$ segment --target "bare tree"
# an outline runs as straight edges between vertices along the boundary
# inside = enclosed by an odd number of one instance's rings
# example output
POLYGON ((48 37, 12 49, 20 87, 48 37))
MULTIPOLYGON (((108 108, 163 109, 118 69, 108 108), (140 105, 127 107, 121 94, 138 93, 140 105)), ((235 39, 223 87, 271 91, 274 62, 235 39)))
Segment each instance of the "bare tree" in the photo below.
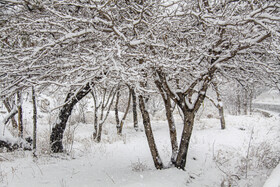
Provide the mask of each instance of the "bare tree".
POLYGON ((87 83, 87 84, 83 86, 76 90, 73 90, 68 93, 64 103, 61 108, 59 112, 59 115, 57 121, 55 125, 52 129, 52 132, 50 138, 51 147, 52 151, 56 153, 59 152, 63 152, 63 147, 62 142, 64 130, 65 130, 68 119, 72 112, 73 108, 78 101, 79 101, 88 94, 91 90, 92 86, 94 86, 94 83, 87 83))

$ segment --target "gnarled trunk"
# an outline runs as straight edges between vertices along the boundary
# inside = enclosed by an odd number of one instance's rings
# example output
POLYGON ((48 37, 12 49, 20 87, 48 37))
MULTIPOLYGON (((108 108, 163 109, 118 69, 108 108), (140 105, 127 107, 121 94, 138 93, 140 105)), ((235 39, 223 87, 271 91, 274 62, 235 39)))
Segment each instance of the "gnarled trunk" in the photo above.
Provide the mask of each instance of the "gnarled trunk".
POLYGON ((58 119, 55 125, 52 129, 52 132, 50 138, 51 150, 56 153, 59 152, 63 152, 63 143, 62 145, 63 134, 66 127, 66 124, 68 120, 75 105, 76 104, 91 91, 91 87, 90 83, 87 83, 86 85, 82 87, 79 91, 78 90, 74 96, 74 93, 76 92, 69 92, 65 100, 65 104, 63 106, 60 110, 59 114, 58 119))

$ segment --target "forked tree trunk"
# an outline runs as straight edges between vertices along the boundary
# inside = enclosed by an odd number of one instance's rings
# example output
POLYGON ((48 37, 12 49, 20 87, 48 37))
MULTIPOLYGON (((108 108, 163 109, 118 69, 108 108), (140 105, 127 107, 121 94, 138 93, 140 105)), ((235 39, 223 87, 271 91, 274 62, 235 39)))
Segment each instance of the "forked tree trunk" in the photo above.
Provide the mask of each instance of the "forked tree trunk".
POLYGON ((22 112, 22 96, 19 90, 17 93, 17 99, 18 115, 18 137, 23 138, 23 127, 22 112))
POLYGON ((65 103, 60 110, 59 114, 58 119, 55 125, 52 129, 51 135, 50 138, 51 149, 54 153, 63 152, 63 143, 62 145, 63 134, 66 127, 66 124, 71 113, 75 105, 76 104, 91 91, 91 87, 90 83, 87 83, 87 84, 77 91, 75 95, 73 94, 76 92, 69 92, 65 100, 65 103))
POLYGON ((210 80, 212 79, 215 70, 215 66, 209 74, 205 75, 193 82, 185 92, 174 92, 170 87, 167 81, 165 74, 160 71, 161 70, 157 71, 158 78, 155 82, 160 81, 160 84, 157 84, 160 91, 165 93, 163 98, 166 98, 168 94, 169 96, 180 108, 183 114, 183 125, 184 125, 182 134, 179 148, 176 160, 175 166, 180 169, 184 169, 186 164, 187 154, 193 127, 194 123, 195 114, 199 109, 203 102, 206 96, 206 92, 208 88, 210 80), (200 87, 197 98, 194 100, 191 99, 194 93, 194 87, 200 82, 202 83, 202 87, 200 87))
POLYGON ((179 150, 177 155, 176 162, 175 166, 180 169, 182 169, 184 170, 186 163, 187 156, 187 152, 189 147, 190 140, 193 128, 194 123, 194 119, 195 115, 193 111, 183 111, 184 119, 183 121, 184 125, 182 134, 180 144, 179 150))
POLYGON ((37 109, 36 104, 35 89, 33 85, 32 88, 32 95, 33 111, 33 155, 36 156, 36 150, 37 140, 36 142, 37 136, 37 109))
POLYGON ((171 99, 169 95, 170 94, 165 93, 161 86, 162 86, 160 82, 159 81, 155 81, 155 83, 160 92, 161 95, 164 102, 165 109, 166 113, 166 117, 168 122, 170 138, 171 142, 172 153, 171 158, 171 163, 175 165, 176 163, 176 159, 178 151, 177 135, 175 123, 174 124, 173 112, 171 104, 171 99))
POLYGON ((103 124, 104 124, 108 116, 112 105, 116 94, 116 91, 112 88, 107 99, 107 101, 105 101, 106 95, 106 88, 103 96, 103 97, 101 109, 100 120, 98 122, 98 131, 97 135, 96 140, 98 143, 101 141, 102 131, 103 124), (104 117, 104 111, 107 106, 108 106, 107 111, 104 117))
POLYGON ((133 116, 134 128, 137 132, 139 130, 138 127, 137 111, 137 101, 135 92, 134 88, 131 88, 132 102, 133 102, 132 106, 133 116))
POLYGON ((163 165, 157 149, 154 138, 152 130, 151 125, 149 114, 145 107, 145 104, 143 96, 140 95, 138 98, 139 98, 139 105, 142 115, 144 128, 150 150, 151 152, 155 167, 158 169, 162 169, 163 167, 163 165))

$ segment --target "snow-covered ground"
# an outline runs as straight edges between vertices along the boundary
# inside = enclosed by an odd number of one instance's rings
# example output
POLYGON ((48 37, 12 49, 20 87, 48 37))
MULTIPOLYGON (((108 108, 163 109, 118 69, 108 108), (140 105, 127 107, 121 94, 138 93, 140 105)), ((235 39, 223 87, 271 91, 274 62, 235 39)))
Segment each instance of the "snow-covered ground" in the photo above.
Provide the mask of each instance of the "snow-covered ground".
MULTIPOLYGON (((227 130, 220 130, 219 118, 202 118, 196 121, 187 160, 186 171, 170 168, 162 170, 155 170, 144 132, 135 132, 130 121, 125 124, 123 136, 118 136, 113 121, 113 115, 104 128, 101 144, 90 140, 93 129, 93 124, 75 124, 66 128, 65 147, 68 153, 58 154, 49 154, 48 141, 50 128, 46 117, 40 119, 38 147, 38 158, 33 158, 31 152, 17 151, 10 153, 0 153, 0 186, 36 187, 41 186, 111 186, 167 186, 189 186, 193 187, 208 186, 252 186, 257 187, 263 185, 274 167, 279 163, 280 147, 280 119, 278 115, 268 118, 256 113, 251 116, 226 116, 227 130), (74 134, 73 146, 71 140, 74 134)), ((167 123, 161 114, 153 119, 152 125, 159 152, 166 167, 171 157, 171 149, 167 123)), ((180 136, 182 128, 181 120, 179 115, 174 115, 178 131, 178 141, 180 136)), ((278 168, 273 175, 280 176, 278 168)), ((143 130, 141 122, 139 128, 143 130)), ((31 112, 26 111, 26 115, 31 112)), ((32 127, 27 125, 27 129, 32 127)))

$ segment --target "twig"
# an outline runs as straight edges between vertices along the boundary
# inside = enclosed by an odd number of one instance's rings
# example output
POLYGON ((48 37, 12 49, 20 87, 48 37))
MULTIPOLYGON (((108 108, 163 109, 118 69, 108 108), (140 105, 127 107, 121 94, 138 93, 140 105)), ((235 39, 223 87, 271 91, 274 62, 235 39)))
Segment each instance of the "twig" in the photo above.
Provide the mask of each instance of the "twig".
POLYGON ((106 172, 105 173, 111 180, 114 184, 115 184, 115 183, 112 177, 106 172))

